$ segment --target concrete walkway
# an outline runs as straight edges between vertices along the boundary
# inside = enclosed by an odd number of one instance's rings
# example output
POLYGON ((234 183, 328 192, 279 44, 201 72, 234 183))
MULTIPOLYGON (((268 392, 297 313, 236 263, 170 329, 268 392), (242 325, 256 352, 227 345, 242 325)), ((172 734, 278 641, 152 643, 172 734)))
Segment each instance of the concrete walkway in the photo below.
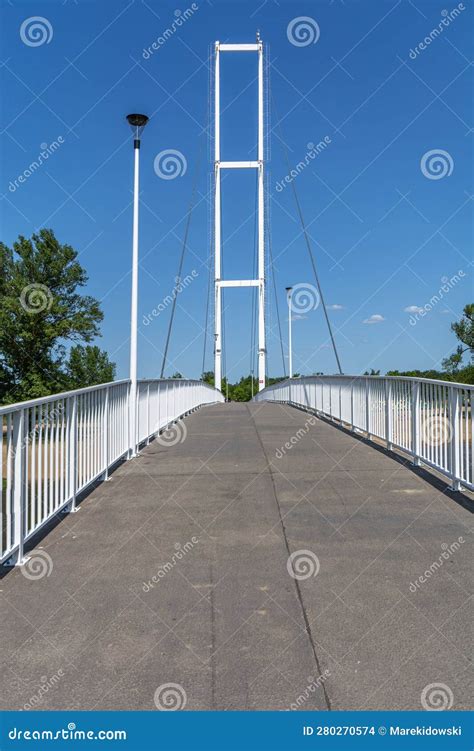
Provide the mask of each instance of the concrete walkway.
POLYGON ((179 424, 179 442, 169 448, 154 440, 136 460, 120 465, 110 482, 99 485, 82 503, 78 513, 66 517, 34 547, 29 569, 11 571, 1 581, 1 708, 76 709, 150 709, 173 702, 188 709, 420 709, 436 699, 430 684, 443 684, 439 692, 454 709, 469 707, 470 646, 471 518, 467 497, 443 491, 421 473, 341 430, 294 409, 272 404, 226 404, 202 409, 179 424))

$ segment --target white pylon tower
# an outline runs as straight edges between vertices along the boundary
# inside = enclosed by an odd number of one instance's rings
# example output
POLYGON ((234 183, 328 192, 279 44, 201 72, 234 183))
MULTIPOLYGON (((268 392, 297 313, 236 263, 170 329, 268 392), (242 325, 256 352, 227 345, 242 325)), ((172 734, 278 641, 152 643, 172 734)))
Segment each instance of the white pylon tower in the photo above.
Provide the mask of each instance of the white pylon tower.
POLYGON ((215 184, 214 207, 215 308, 215 387, 221 390, 222 376, 222 288, 227 287, 258 287, 258 369, 259 391, 265 388, 266 362, 265 327, 265 263, 264 178, 264 139, 263 44, 257 32, 257 41, 253 44, 230 44, 215 42, 214 135, 215 139, 214 170, 215 184), (258 55, 258 144, 256 161, 221 161, 220 154, 220 55, 224 52, 246 53, 255 51, 258 55), (225 280, 221 278, 222 262, 221 205, 221 172, 225 169, 258 169, 258 278, 249 280, 225 280))

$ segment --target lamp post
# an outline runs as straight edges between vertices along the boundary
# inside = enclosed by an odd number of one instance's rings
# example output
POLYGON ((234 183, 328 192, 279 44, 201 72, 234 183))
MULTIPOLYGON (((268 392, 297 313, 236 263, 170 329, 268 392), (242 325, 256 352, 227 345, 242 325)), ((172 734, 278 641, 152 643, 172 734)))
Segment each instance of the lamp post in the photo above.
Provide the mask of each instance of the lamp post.
POLYGON ((292 300, 292 293, 293 287, 286 287, 288 307, 288 319, 289 323, 288 338, 288 348, 289 370, 289 378, 291 379, 293 376, 292 353, 292 306, 291 308, 292 300))
POLYGON ((129 448, 128 459, 137 456, 137 332, 138 310, 138 229, 139 207, 139 166, 140 136, 149 119, 146 115, 133 113, 126 116, 134 134, 134 187, 133 210, 133 233, 132 256, 131 312, 130 368, 130 377, 129 448))

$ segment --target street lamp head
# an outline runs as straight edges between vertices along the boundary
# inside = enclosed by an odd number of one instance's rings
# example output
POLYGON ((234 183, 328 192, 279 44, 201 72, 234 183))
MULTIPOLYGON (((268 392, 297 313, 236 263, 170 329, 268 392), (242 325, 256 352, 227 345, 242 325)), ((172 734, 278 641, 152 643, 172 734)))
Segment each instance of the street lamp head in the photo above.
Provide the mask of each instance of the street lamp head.
POLYGON ((291 292, 293 288, 292 286, 288 286, 290 287, 286 287, 285 289, 287 293, 291 292))
POLYGON ((128 122, 134 133, 136 140, 140 137, 141 133, 148 122, 149 118, 143 114, 133 113, 126 116, 128 122))

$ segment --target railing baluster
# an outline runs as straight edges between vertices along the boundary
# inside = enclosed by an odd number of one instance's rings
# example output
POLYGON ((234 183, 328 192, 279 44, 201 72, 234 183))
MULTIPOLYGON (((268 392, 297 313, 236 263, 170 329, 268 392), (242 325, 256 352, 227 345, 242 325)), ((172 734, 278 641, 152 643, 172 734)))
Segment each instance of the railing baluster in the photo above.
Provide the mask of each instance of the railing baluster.
POLYGON ((108 386, 105 390, 105 396, 102 401, 102 433, 103 437, 102 448, 102 465, 104 469, 103 478, 106 482, 109 478, 108 472, 109 470, 109 389, 108 386))
POLYGON ((387 379, 385 379, 385 432, 386 446, 388 451, 392 450, 392 391, 391 382, 387 379))
POLYGON ((79 464, 78 461, 78 403, 79 399, 75 394, 68 402, 70 408, 69 425, 69 444, 70 448, 69 487, 70 509, 71 513, 76 511, 76 497, 78 481, 79 464))
POLYGON ((450 388, 449 409, 449 423, 451 435, 450 467, 451 485, 452 490, 460 490, 459 473, 459 389, 452 387, 450 388))
POLYGON ((412 428, 411 441, 411 446, 413 457, 413 464, 418 467, 420 463, 420 383, 413 380, 412 385, 411 412, 411 424, 412 428))
POLYGON ((13 461, 13 546, 16 550, 12 558, 10 559, 9 564, 21 565, 24 561, 25 521, 25 498, 26 492, 25 455, 26 450, 25 441, 25 409, 21 409, 14 412, 13 417, 13 434, 12 439, 13 461))

